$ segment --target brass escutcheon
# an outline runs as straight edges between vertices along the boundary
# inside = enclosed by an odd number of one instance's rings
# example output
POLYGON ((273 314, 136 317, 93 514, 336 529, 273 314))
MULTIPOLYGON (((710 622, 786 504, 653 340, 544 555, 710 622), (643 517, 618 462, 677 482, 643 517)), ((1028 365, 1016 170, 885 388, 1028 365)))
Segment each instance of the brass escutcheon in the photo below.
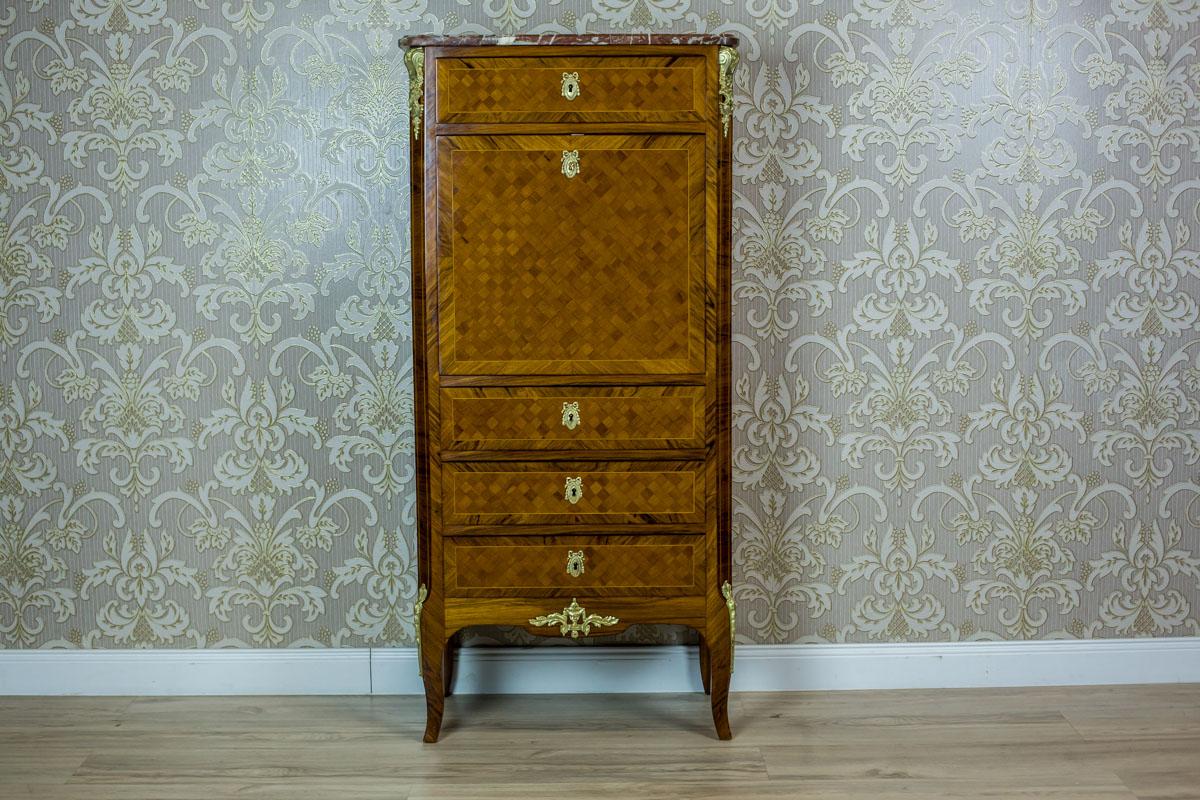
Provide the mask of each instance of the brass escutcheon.
POLYGON ((567 573, 572 577, 578 578, 585 572, 585 556, 584 551, 570 551, 569 549, 567 558, 566 569, 567 573))
POLYGON ((580 93, 580 85, 578 72, 570 73, 564 72, 562 75, 561 94, 566 100, 571 101, 577 98, 580 93))
POLYGON ((563 175, 570 179, 579 174, 580 168, 579 150, 570 151, 564 150, 562 153, 561 170, 563 175))
POLYGON ((583 495, 582 477, 578 476, 573 478, 569 477, 565 478, 564 495, 564 499, 573 504, 577 504, 583 495))
POLYGON ((580 424, 580 410, 578 402, 564 402, 562 405, 562 425, 569 430, 573 430, 580 424))

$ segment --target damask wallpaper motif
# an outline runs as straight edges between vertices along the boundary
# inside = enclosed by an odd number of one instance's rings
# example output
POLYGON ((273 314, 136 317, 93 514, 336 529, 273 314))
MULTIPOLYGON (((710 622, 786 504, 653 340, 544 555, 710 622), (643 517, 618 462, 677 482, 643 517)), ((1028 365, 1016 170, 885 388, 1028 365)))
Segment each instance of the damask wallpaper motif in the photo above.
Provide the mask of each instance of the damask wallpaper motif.
POLYGON ((1200 630, 1200 5, 1194 0, 997 0, 991 4, 954 0, 321 0, 13 0, 0 14, 4 65, 0 87, 0 647, 386 646, 411 642, 414 577, 406 82, 396 38, 410 32, 730 31, 743 40, 735 124, 735 558, 740 642, 883 641, 1194 635, 1200 630))

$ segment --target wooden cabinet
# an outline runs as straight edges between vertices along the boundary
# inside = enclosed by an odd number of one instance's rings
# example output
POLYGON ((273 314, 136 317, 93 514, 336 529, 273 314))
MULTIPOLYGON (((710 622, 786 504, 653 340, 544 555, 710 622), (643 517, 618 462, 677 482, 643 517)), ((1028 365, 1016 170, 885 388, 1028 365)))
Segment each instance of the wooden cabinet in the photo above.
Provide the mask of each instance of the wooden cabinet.
POLYGON ((577 638, 617 633, 633 624, 670 623, 693 627, 700 635, 700 671, 720 738, 730 738, 726 701, 733 662, 730 524, 729 279, 731 74, 736 64, 736 39, 722 35, 491 37, 414 36, 401 40, 411 78, 414 365, 417 441, 419 594, 413 613, 428 707, 425 741, 437 741, 452 661, 448 643, 456 632, 472 625, 519 625, 536 634, 577 638))

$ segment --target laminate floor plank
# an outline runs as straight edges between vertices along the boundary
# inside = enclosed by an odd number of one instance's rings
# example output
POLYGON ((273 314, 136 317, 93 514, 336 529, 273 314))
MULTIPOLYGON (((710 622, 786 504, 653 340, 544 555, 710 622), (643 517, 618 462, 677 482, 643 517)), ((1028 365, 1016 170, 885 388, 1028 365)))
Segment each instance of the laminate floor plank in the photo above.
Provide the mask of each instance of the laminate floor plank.
POLYGON ((583 798, 599 800, 972 800, 979 798, 986 800, 1138 800, 1137 796, 1119 784, 1073 787, 1038 787, 1031 789, 1010 788, 982 782, 962 781, 947 785, 925 781, 854 781, 773 780, 751 785, 731 783, 702 784, 690 782, 668 785, 653 782, 580 784, 566 781, 548 783, 515 792, 512 787, 477 784, 473 785, 414 787, 407 800, 565 800, 569 798, 583 798))
POLYGON ((1059 704, 1064 716, 1085 739, 1094 740, 1112 739, 1127 740, 1142 738, 1153 739, 1200 736, 1200 697, 1189 685, 1175 686, 1099 687, 1097 691, 1088 696, 1077 695, 1059 704))
POLYGON ((216 800, 229 797, 267 800, 560 800, 573 797, 615 800, 694 798, 698 800, 959 800, 1200 800, 1200 689, 1200 685, 918 691, 737 694, 730 700, 735 739, 722 743, 713 736, 708 698, 702 695, 452 696, 439 745, 422 744, 424 700, 416 697, 274 697, 0 698, 0 797, 34 800, 216 800))
POLYGON ((180 778, 193 781, 300 780, 344 779, 355 783, 374 778, 398 781, 478 782, 482 779, 495 783, 532 784, 569 764, 570 770, 579 780, 632 779, 651 774, 660 779, 693 777, 698 780, 766 780, 767 775, 759 748, 701 742, 692 748, 664 747, 645 742, 604 749, 602 758, 580 752, 580 748, 516 743, 506 746, 482 746, 465 743, 431 748, 396 737, 354 741, 339 747, 337 742, 261 743, 250 748, 217 745, 193 746, 183 742, 153 748, 98 745, 76 771, 70 782, 83 783, 162 781, 166 770, 180 778))
POLYGON ((1078 742, 1068 741, 1055 746, 1045 742, 997 744, 993 742, 950 745, 941 741, 933 743, 911 739, 882 742, 876 739, 858 746, 828 745, 782 745, 763 749, 770 779, 803 780, 914 780, 952 784, 957 782, 988 783, 1000 788, 1073 787, 1084 785, 1105 786, 1122 786, 1114 772, 1100 760, 1082 757, 1078 742))
POLYGON ((1144 772, 1136 770, 1119 770, 1118 775, 1139 800, 1195 800, 1200 797, 1200 766, 1181 766, 1168 772, 1160 771, 1144 772))
POLYGON ((87 757, 89 753, 84 745, 47 744, 40 742, 31 744, 6 742, 0 744, 0 798, 7 797, 9 791, 7 787, 12 784, 25 783, 48 785, 59 785, 69 780, 87 757))
POLYGON ((132 702, 132 698, 88 697, 49 697, 41 698, 0 696, 0 744, 14 740, 28 741, 35 737, 57 737, 64 734, 84 731, 98 733, 110 731, 118 725, 132 702))
POLYGON ((1 786, 4 800, 223 800, 230 797, 239 800, 408 800, 410 782, 376 781, 360 785, 343 782, 283 782, 255 781, 239 783, 219 782, 215 783, 178 781, 118 784, 81 784, 48 786, 39 784, 1 786))
POLYGON ((975 719, 968 715, 939 715, 926 718, 912 714, 888 714, 866 707, 860 715, 823 713, 808 715, 781 708, 777 705, 759 715, 749 708, 742 718, 738 734, 738 742, 770 745, 785 741, 796 741, 811 745, 855 747, 885 747, 895 742, 919 741, 925 746, 945 745, 954 746, 967 742, 977 746, 1003 746, 1012 742, 1052 744, 1079 736, 1066 718, 1059 712, 1016 713, 1002 717, 975 719))
POLYGON ((1132 739, 1107 738, 1084 742, 1075 757, 1103 765, 1114 773, 1142 800, 1197 800, 1200 796, 1200 735, 1174 736, 1154 739, 1138 734, 1132 739))

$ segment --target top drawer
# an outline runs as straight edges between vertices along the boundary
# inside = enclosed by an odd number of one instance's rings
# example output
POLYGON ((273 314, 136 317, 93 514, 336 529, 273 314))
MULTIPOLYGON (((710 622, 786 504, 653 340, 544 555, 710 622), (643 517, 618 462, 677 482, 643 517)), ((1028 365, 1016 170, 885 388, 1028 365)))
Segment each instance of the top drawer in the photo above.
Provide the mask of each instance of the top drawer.
POLYGON ((436 120, 445 123, 593 122, 626 121, 658 122, 703 121, 706 107, 705 58, 700 55, 665 55, 661 56, 477 57, 443 57, 436 60, 436 120))

